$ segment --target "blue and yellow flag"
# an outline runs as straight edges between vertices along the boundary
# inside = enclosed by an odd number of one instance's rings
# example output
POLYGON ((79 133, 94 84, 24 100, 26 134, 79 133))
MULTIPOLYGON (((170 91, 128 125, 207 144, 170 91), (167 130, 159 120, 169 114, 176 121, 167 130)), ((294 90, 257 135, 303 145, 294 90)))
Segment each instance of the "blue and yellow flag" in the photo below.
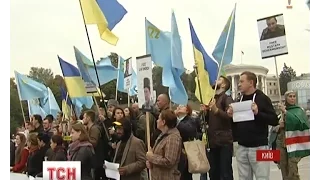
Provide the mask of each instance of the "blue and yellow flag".
POLYGON ((233 54, 234 41, 235 31, 235 20, 236 4, 230 16, 229 17, 227 22, 222 32, 214 50, 212 54, 212 55, 219 64, 223 66, 232 62, 233 54), (224 58, 223 56, 224 53, 224 58), (222 63, 220 62, 223 61, 222 63))
POLYGON ((71 117, 71 110, 72 104, 70 98, 69 99, 68 95, 63 87, 60 87, 60 91, 62 100, 62 111, 66 118, 67 116, 68 118, 71 117))
POLYGON ((110 30, 112 30, 123 18, 127 13, 127 10, 116 0, 97 0, 97 2, 107 21, 109 31, 110 30))
POLYGON ((195 80, 196 84, 196 89, 195 94, 198 99, 201 103, 206 104, 208 104, 213 96, 213 91, 212 86, 215 82, 217 78, 218 70, 218 64, 207 54, 200 41, 198 38, 190 19, 189 18, 189 23, 191 35, 192 40, 195 63, 197 65, 198 75, 200 83, 199 85, 198 83, 197 76, 195 80), (199 88, 201 88, 201 95, 200 97, 200 92, 199 88))
POLYGON ((17 86, 19 97, 21 101, 24 100, 31 100, 39 98, 46 97, 47 95, 47 87, 44 85, 30 78, 15 71, 15 78, 17 86))
POLYGON ((87 24, 93 24, 97 25, 101 39, 105 40, 107 42, 112 45, 116 45, 118 41, 119 38, 111 32, 111 31, 108 27, 108 22, 104 14, 98 4, 96 0, 80 0, 82 8, 82 10, 86 25, 87 24))
POLYGON ((89 96, 89 93, 88 95, 85 88, 85 84, 81 76, 79 71, 76 67, 69 63, 65 61, 61 58, 58 56, 59 61, 62 72, 64 77, 65 83, 67 87, 70 98, 77 97, 89 96))

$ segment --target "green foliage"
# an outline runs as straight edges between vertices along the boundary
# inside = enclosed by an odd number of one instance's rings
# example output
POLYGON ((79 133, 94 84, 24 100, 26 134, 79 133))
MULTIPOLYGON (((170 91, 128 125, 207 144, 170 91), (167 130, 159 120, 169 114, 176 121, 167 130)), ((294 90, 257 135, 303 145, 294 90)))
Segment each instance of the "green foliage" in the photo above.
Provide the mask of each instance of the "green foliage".
POLYGON ((284 94, 287 90, 287 83, 291 81, 292 79, 296 78, 296 72, 292 69, 291 65, 290 67, 288 67, 285 62, 284 65, 283 69, 280 74, 279 77, 280 87, 281 95, 285 95, 284 94))

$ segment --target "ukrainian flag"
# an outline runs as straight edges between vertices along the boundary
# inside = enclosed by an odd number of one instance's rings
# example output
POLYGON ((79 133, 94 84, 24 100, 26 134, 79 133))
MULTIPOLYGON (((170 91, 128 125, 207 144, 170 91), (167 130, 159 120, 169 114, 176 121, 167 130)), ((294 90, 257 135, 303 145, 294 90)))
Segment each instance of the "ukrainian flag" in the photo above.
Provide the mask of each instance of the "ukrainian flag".
POLYGON ((85 87, 85 84, 81 76, 79 71, 76 67, 69 63, 65 61, 58 56, 59 61, 62 72, 64 77, 65 83, 67 87, 69 93, 69 97, 73 98, 76 97, 90 96, 91 95, 87 94, 85 87))
POLYGON ((212 86, 215 82, 217 78, 218 70, 218 63, 211 58, 206 52, 198 38, 190 19, 189 20, 189 24, 190 28, 193 47, 194 56, 197 67, 200 84, 198 84, 198 81, 196 77, 196 89, 195 93, 198 100, 202 101, 203 104, 209 104, 210 101, 213 96, 214 93, 211 84, 212 86), (200 91, 199 89, 201 86, 201 97, 200 95, 200 91))
POLYGON ((113 0, 106 0, 104 4, 101 0, 99 3, 95 0, 80 0, 81 6, 82 6, 82 10, 86 25, 87 24, 96 24, 98 28, 99 32, 101 38, 112 45, 116 45, 118 41, 119 38, 111 32, 111 30, 117 23, 121 21, 122 18, 127 12, 125 10, 119 3, 111 3, 108 1, 115 1, 113 0), (120 15, 114 16, 114 18, 118 18, 119 19, 114 19, 111 17, 106 18, 105 15, 107 15, 106 10, 104 13, 103 10, 102 5, 107 6, 120 14, 120 15), (112 23, 110 27, 109 29, 108 20, 113 22, 112 23), (122 17, 120 13, 123 13, 122 17), (99 6, 100 3, 101 7, 99 6))
POLYGON ((60 89, 62 100, 62 111, 65 117, 69 117, 67 118, 71 117, 71 108, 72 104, 70 98, 69 99, 68 95, 63 87, 60 87, 60 89))

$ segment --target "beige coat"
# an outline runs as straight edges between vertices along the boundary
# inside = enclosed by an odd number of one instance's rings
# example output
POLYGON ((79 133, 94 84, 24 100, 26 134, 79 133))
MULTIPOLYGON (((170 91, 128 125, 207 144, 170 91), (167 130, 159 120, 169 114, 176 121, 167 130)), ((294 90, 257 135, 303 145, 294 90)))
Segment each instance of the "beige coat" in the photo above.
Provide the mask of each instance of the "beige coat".
MULTIPOLYGON (((132 135, 131 135, 126 144, 120 164, 120 167, 126 168, 127 174, 123 176, 121 176, 121 180, 142 180, 141 175, 142 169, 143 171, 146 167, 146 150, 145 145, 142 140, 139 139, 132 135)), ((121 141, 117 143, 117 146, 113 162, 115 162, 115 157, 117 157, 118 150, 121 143, 121 141)))
POLYGON ((182 149, 182 139, 179 132, 177 128, 169 129, 167 133, 162 133, 158 138, 156 141, 155 145, 153 148, 153 155, 149 160, 152 166, 151 171, 152 180, 180 180, 180 173, 178 170, 178 164, 179 162, 182 149))

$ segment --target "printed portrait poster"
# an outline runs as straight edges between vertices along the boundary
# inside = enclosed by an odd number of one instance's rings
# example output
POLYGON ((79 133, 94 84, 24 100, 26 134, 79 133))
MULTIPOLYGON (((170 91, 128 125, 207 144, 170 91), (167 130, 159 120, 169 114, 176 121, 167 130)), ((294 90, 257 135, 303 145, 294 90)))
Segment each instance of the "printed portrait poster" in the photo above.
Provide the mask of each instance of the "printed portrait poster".
POLYGON ((131 86, 132 69, 132 59, 131 57, 127 59, 124 62, 124 89, 128 90, 131 86))
POLYGON ((259 31, 260 47, 262 59, 288 54, 288 49, 286 39, 286 34, 284 22, 283 14, 279 14, 277 15, 271 16, 260 19, 257 20, 258 30, 259 31))
POLYGON ((140 108, 144 111, 150 111, 152 110, 154 105, 153 95, 153 91, 152 72, 152 64, 151 55, 145 55, 136 58, 137 68, 137 78, 138 96, 138 100, 139 108, 140 108))

